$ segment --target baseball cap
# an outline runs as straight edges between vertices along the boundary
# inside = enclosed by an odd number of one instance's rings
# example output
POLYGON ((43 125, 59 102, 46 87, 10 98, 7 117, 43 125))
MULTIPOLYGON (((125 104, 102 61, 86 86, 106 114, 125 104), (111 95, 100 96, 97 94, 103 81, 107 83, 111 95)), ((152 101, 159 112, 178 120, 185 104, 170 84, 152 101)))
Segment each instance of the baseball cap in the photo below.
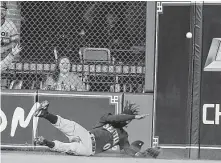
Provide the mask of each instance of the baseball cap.
POLYGON ((135 141, 131 144, 129 150, 128 148, 128 152, 132 154, 133 155, 134 155, 141 150, 142 147, 144 143, 143 141, 138 140, 136 141, 135 141))

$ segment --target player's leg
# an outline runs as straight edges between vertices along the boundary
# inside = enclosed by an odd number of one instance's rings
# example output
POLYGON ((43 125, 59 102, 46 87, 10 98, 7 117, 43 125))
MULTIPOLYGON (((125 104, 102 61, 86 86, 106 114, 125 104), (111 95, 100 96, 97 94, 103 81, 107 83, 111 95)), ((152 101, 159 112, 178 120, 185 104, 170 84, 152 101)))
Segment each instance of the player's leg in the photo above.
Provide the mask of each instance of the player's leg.
MULTIPOLYGON (((86 151, 90 150, 91 152, 92 148, 92 135, 83 127, 79 124, 73 121, 68 120, 61 117, 62 116, 57 116, 58 118, 57 122, 54 124, 52 125, 54 126, 65 134, 68 138, 70 142, 77 142, 78 144, 75 143, 76 148, 80 148, 78 150, 73 147, 78 153, 83 152, 85 152, 85 149, 87 149, 86 151)), ((65 147, 68 144, 64 144, 65 147)), ((61 144, 60 142, 59 144, 61 144)))
POLYGON ((48 146, 50 148, 54 148, 55 144, 53 141, 50 141, 41 136, 37 137, 34 139, 34 144, 37 145, 38 144, 39 145, 48 146))
POLYGON ((56 123, 58 118, 57 117, 57 116, 52 114, 48 112, 49 103, 46 99, 45 101, 41 102, 39 106, 36 110, 34 114, 35 117, 45 118, 47 120, 51 123, 54 124, 56 123))
POLYGON ((57 115, 57 122, 55 124, 51 124, 65 134, 68 138, 70 142, 77 140, 77 139, 85 144, 86 143, 87 143, 89 139, 90 142, 89 136, 89 132, 87 130, 77 123, 73 121, 68 120, 57 115))
POLYGON ((91 148, 89 148, 85 147, 82 143, 74 142, 69 143, 65 143, 58 141, 57 140, 53 141, 46 140, 46 139, 42 137, 37 137, 39 138, 35 138, 35 142, 36 144, 48 146, 51 150, 63 153, 71 154, 76 155, 91 156, 93 154, 91 148))
POLYGON ((46 119, 50 122, 53 123, 51 124, 65 134, 68 138, 70 142, 75 141, 80 141, 86 146, 91 146, 91 136, 89 132, 83 127, 79 124, 73 121, 68 120, 61 117, 62 116, 57 116, 50 113, 48 111, 49 102, 47 101, 43 101, 40 106, 36 111, 34 115, 38 117, 42 117, 46 119))
POLYGON ((48 113, 49 102, 47 101, 43 101, 42 103, 41 101, 39 108, 35 111, 34 116, 43 118, 49 121, 53 126, 57 128, 66 135, 69 139, 71 142, 71 139, 76 138, 75 133, 74 135, 75 127, 75 122, 65 119, 59 116, 53 114, 49 112, 48 113))
POLYGON ((81 143, 75 142, 65 143, 55 140, 57 141, 52 141, 56 144, 55 145, 52 149, 53 151, 64 152, 69 154, 80 155, 84 156, 88 156, 92 155, 92 151, 91 149, 86 147, 81 143))

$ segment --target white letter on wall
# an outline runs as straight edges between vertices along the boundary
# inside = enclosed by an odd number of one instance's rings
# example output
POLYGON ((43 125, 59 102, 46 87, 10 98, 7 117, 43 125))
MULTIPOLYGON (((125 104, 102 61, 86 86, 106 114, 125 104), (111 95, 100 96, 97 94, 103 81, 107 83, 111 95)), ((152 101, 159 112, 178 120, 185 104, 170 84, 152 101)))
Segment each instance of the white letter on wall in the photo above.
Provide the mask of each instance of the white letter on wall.
POLYGON ((221 115, 220 109, 220 105, 218 104, 216 104, 215 111, 215 124, 219 125, 217 124, 219 124, 219 118, 221 115))
POLYGON ((207 108, 214 108, 214 104, 204 104, 203 107, 203 123, 206 124, 214 124, 214 120, 207 120, 207 108))
POLYGON ((18 123, 19 123, 21 127, 26 128, 29 124, 32 117, 35 111, 40 105, 40 102, 39 104, 38 102, 34 104, 29 113, 25 121, 24 118, 24 109, 23 109, 19 107, 16 108, 13 115, 12 119, 11 128, 11 134, 10 134, 12 138, 15 134, 15 133, 18 123))
POLYGON ((4 131, 7 126, 7 118, 3 111, 2 111, 0 107, 0 115, 1 121, 0 128, 0 132, 4 131))

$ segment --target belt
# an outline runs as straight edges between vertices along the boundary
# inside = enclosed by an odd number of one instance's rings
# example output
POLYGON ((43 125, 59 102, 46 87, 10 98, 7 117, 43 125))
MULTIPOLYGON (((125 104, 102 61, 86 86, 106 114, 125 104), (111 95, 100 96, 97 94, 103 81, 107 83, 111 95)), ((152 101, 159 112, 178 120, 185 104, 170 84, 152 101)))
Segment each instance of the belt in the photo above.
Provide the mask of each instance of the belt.
POLYGON ((94 134, 93 134, 90 132, 89 132, 91 136, 92 144, 92 153, 95 154, 96 148, 96 142, 94 134))

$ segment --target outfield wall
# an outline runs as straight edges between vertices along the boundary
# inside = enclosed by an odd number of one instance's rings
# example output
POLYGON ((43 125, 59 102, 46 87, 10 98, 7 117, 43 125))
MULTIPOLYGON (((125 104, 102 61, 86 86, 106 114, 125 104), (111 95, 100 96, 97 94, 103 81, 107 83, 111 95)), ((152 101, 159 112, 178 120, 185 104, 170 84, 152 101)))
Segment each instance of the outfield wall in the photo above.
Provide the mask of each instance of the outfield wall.
POLYGON ((159 40, 157 43, 157 72, 156 107, 156 117, 155 136, 159 136, 159 145, 165 149, 168 153, 172 153, 173 157, 177 157, 199 159, 221 159, 220 154, 221 147, 220 136, 220 86, 219 88, 221 66, 220 57, 221 55, 220 50, 221 34, 220 30, 221 24, 221 18, 220 14, 221 8, 221 4, 215 4, 180 2, 168 3, 170 2, 158 2, 158 7, 156 12, 157 16, 157 39, 159 40), (193 34, 192 38, 186 38, 187 31, 193 34))
POLYGON ((95 125, 103 114, 108 113, 118 114, 122 111, 122 107, 127 100, 140 106, 140 113, 150 114, 150 116, 143 120, 139 121, 135 120, 127 129, 130 136, 129 141, 141 140, 145 142, 144 148, 150 147, 152 140, 152 111, 153 97, 151 94, 141 95, 136 95, 117 93, 80 93, 78 92, 74 93, 49 91, 21 91, 3 90, 1 93, 1 117, 2 121, 1 126, 1 145, 24 145, 33 146, 33 138, 40 135, 52 140, 56 139, 61 141, 68 142, 68 139, 59 131, 53 127, 50 123, 45 120, 32 117, 37 105, 36 101, 48 100, 50 103, 50 112, 68 119, 73 120, 80 124, 90 131, 95 125))

